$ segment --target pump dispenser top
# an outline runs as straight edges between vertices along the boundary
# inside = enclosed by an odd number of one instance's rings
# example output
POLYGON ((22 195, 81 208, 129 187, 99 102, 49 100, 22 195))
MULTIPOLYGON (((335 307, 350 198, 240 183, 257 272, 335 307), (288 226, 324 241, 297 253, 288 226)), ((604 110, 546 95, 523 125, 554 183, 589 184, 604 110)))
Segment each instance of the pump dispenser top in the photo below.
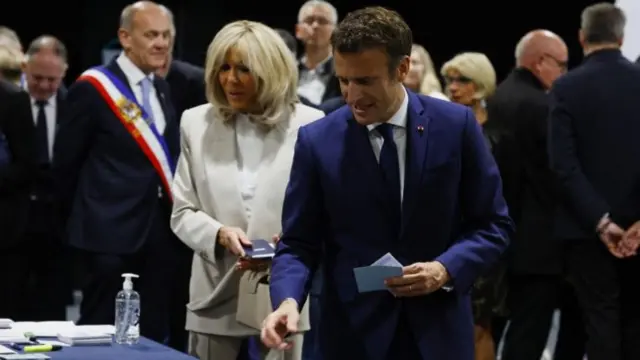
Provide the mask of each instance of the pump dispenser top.
POLYGON ((125 273, 121 275, 125 279, 123 283, 123 290, 124 290, 128 291, 133 290, 133 285, 132 278, 138 278, 140 277, 136 274, 130 273, 125 273))

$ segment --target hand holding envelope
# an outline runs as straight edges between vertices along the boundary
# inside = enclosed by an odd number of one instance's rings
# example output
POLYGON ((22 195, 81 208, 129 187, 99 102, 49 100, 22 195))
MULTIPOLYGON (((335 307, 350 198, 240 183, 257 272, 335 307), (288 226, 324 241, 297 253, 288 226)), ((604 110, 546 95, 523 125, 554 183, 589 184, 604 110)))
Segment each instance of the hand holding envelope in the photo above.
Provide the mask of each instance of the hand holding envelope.
POLYGON ((371 265, 366 267, 355 268, 354 272, 359 292, 365 292, 385 290, 391 291, 395 296, 402 297, 419 296, 431 293, 444 287, 450 280, 449 274, 442 264, 438 262, 420 262, 404 267, 389 252, 371 265))

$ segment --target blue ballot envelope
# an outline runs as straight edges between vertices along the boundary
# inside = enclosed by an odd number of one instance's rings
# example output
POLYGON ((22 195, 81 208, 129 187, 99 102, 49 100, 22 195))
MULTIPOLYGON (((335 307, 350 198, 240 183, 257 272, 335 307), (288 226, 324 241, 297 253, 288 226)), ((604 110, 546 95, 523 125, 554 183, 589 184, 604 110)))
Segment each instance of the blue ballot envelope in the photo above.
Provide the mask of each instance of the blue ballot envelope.
POLYGON ((251 240, 252 246, 250 247, 245 247, 244 249, 246 258, 255 259, 270 259, 274 257, 275 253, 275 249, 273 245, 268 241, 263 239, 251 240))
POLYGON ((359 293, 366 292, 388 290, 387 286, 385 284, 385 280, 394 277, 400 276, 404 273, 402 267, 398 266, 373 265, 362 267, 354 268, 354 273, 359 293))

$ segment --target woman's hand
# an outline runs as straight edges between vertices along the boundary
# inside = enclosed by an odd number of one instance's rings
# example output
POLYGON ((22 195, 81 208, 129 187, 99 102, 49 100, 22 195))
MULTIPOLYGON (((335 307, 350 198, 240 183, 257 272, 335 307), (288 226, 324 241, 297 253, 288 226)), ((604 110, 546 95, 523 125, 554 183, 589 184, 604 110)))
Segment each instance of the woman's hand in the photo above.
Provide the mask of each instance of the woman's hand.
POLYGON ((251 243, 244 232, 244 231, 239 228, 235 227, 228 227, 224 226, 219 229, 217 237, 217 242, 224 247, 229 251, 235 255, 242 257, 245 255, 244 247, 250 247, 251 243))

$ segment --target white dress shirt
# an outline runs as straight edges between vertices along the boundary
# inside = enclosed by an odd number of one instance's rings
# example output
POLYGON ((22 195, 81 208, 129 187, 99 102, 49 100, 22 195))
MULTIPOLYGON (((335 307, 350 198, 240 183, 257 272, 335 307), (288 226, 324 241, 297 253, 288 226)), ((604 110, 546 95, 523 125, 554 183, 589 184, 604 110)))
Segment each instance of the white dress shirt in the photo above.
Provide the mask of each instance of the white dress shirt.
POLYGON ((250 120, 248 116, 241 114, 236 116, 235 124, 236 128, 236 142, 238 158, 238 166, 240 174, 240 190, 247 219, 251 219, 252 211, 252 205, 258 180, 257 178, 258 172, 262 158, 264 146, 265 131, 256 124, 250 120))
MULTIPOLYGON (((403 101, 397 112, 386 122, 393 125, 393 136, 397 148, 399 161, 401 201, 403 198, 404 187, 405 179, 406 157, 407 138, 406 140, 406 131, 408 115, 408 95, 405 89, 403 101)), ((382 136, 378 131, 374 131, 379 124, 372 124, 367 126, 369 130, 369 137, 376 159, 379 161, 384 140, 382 136)))
MULTIPOLYGON (((140 106, 144 105, 143 104, 141 81, 146 77, 149 77, 153 81, 154 74, 145 75, 124 53, 121 53, 116 60, 117 63, 125 75, 140 106)), ((166 126, 166 121, 155 87, 151 87, 150 98, 151 111, 156 128, 160 134, 163 134, 166 126)))
MULTIPOLYGON (((49 98, 44 108, 46 119, 47 130, 48 152, 51 161, 53 157, 53 150, 55 138, 57 119, 57 105, 56 96, 55 94, 49 98)), ((32 97, 30 97, 31 102, 31 106, 34 125, 37 126, 37 119, 39 111, 39 107, 36 100, 32 97)))
MULTIPOLYGON (((332 61, 332 56, 330 55, 329 57, 321 62, 313 69, 308 69, 303 66, 300 72, 298 87, 297 92, 300 96, 304 97, 312 103, 316 105, 320 105, 330 79, 332 74, 324 72, 324 70, 328 61, 332 61)), ((304 56, 300 61, 301 65, 305 63, 306 60, 304 56)))

